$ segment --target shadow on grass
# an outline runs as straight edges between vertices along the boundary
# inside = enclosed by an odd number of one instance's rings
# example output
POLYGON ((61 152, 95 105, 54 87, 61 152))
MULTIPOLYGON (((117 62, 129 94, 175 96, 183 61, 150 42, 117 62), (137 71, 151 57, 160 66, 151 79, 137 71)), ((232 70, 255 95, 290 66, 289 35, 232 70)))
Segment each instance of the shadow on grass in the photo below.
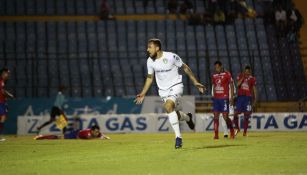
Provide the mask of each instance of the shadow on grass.
POLYGON ((183 150, 194 150, 209 149, 216 149, 220 148, 235 147, 243 147, 247 145, 210 145, 208 146, 195 147, 187 148, 183 148, 183 150))

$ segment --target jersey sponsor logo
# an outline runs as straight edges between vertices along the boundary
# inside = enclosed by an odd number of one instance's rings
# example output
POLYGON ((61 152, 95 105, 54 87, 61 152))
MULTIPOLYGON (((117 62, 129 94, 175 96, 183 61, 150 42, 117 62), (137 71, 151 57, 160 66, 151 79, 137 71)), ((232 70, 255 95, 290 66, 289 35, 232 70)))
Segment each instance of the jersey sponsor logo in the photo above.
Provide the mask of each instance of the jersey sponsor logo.
POLYGON ((165 64, 169 63, 167 62, 169 61, 165 58, 163 58, 164 65, 165 64))
POLYGON ((162 72, 160 73, 167 72, 168 72, 172 70, 173 69, 169 69, 165 70, 158 70, 155 72, 159 73, 162 72))

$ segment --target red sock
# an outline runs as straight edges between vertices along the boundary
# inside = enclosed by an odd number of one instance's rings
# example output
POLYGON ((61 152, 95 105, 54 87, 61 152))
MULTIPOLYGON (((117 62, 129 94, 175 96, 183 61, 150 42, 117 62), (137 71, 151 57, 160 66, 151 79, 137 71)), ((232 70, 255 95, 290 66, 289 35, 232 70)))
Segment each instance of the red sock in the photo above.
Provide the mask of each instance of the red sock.
POLYGON ((226 121, 227 127, 228 127, 230 131, 230 134, 233 138, 234 134, 234 131, 232 123, 229 117, 226 117, 226 121))
POLYGON ((244 133, 248 132, 247 131, 247 130, 249 123, 249 116, 244 116, 244 123, 243 121, 244 133))
POLYGON ((219 118, 218 117, 214 117, 214 128, 215 138, 218 138, 219 126, 219 118))

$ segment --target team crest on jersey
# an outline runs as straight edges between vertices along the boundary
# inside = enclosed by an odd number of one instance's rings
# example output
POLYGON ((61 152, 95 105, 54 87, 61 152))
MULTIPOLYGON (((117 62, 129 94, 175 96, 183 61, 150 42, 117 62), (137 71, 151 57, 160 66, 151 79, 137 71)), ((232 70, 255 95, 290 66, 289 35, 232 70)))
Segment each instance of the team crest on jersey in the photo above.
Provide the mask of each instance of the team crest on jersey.
POLYGON ((163 61, 166 65, 168 62, 169 61, 165 58, 163 58, 163 61))

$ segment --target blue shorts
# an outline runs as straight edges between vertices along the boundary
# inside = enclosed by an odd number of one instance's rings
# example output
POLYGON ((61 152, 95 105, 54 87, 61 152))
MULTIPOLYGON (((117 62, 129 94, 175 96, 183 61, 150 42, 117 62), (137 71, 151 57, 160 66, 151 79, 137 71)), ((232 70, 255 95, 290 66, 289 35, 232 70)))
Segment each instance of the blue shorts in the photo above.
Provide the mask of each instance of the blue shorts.
POLYGON ((236 100, 236 102, 235 111, 240 113, 243 112, 252 112, 252 108, 251 104, 252 100, 252 97, 248 96, 238 96, 236 100))
POLYGON ((0 103, 0 116, 6 115, 4 116, 6 116, 8 112, 8 108, 6 103, 0 103))
POLYGON ((77 139, 79 131, 80 130, 75 130, 77 131, 72 131, 66 134, 64 134, 64 139, 77 139))
POLYGON ((213 112, 217 112, 228 113, 229 111, 229 99, 221 99, 213 98, 213 112))

